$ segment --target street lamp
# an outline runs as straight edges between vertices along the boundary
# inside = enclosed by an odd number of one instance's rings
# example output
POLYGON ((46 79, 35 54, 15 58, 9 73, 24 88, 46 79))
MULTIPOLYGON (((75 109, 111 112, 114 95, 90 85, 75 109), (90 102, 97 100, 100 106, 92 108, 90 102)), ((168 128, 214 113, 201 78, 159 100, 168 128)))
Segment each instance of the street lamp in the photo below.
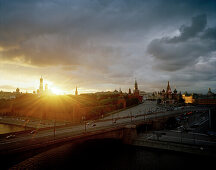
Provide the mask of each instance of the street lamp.
POLYGON ((56 112, 55 112, 54 125, 54 140, 55 142, 55 138, 56 134, 55 135, 56 131, 56 112))
POLYGON ((85 126, 85 133, 86 131, 86 126, 87 122, 85 121, 84 120, 85 126))
POLYGON ((112 114, 112 125, 113 123, 113 112, 112 114))
POLYGON ((82 118, 84 122, 85 130, 86 133, 86 117, 84 115, 82 118))
POLYGON ((131 123, 132 121, 132 112, 130 110, 131 119, 131 123))
POLYGON ((25 132, 27 129, 27 124, 29 123, 29 119, 26 119, 25 124, 25 132))

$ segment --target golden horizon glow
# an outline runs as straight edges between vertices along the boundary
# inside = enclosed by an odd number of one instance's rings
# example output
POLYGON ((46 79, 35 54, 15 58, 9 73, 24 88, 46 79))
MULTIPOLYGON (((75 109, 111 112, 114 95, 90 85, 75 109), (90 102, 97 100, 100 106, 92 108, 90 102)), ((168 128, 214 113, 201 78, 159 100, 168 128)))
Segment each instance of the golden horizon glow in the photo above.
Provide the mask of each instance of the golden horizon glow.
POLYGON ((65 93, 66 92, 61 89, 56 87, 51 87, 50 89, 53 94, 60 95, 64 95, 65 93))

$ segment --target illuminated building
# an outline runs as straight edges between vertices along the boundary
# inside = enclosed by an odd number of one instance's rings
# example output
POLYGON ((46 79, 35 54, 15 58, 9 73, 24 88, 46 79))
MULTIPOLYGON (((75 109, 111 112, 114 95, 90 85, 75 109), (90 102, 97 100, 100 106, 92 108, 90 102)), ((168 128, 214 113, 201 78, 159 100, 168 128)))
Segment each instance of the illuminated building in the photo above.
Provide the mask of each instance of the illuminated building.
POLYGON ((196 94, 192 93, 193 94, 188 94, 186 91, 186 93, 182 95, 182 97, 185 101, 186 104, 191 104, 206 105, 216 105, 216 93, 215 95, 212 91, 211 93, 211 89, 209 87, 207 94, 205 95, 200 94, 196 94))
POLYGON ((186 104, 191 104, 195 102, 195 98, 194 100, 193 95, 189 95, 189 97, 187 94, 183 94, 182 97, 184 100, 186 104))

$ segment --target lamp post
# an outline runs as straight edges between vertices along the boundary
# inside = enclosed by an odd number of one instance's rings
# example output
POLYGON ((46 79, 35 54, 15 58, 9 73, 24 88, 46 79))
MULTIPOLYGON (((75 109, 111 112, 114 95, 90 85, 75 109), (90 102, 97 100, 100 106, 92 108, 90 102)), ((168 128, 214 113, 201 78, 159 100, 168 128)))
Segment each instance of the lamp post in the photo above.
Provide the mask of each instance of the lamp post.
POLYGON ((86 131, 86 119, 84 115, 83 118, 85 129, 85 133, 86 131))
POLYGON ((85 127, 85 133, 86 131, 86 121, 84 121, 85 127))
POLYGON ((143 120, 145 120, 145 111, 143 109, 143 120))
POLYGON ((55 112, 54 125, 54 140, 55 142, 55 138, 56 134, 55 135, 56 131, 56 112, 55 112))
POLYGON ((27 120, 26 118, 25 125, 25 132, 27 129, 27 124, 29 123, 29 119, 27 120))
POLYGON ((130 110, 131 119, 131 123, 132 121, 132 112, 130 110))

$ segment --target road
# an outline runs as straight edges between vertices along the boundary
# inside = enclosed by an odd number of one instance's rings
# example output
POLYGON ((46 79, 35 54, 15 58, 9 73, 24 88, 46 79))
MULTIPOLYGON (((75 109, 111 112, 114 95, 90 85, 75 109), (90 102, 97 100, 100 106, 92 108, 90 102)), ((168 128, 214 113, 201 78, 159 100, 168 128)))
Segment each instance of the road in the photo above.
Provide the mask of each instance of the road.
POLYGON ((10 137, 11 138, 0 138, 0 154, 1 154, 23 148, 30 147, 33 145, 46 143, 49 142, 53 142, 55 138, 55 140, 66 138, 80 134, 94 132, 94 131, 106 129, 114 127, 118 127, 123 125, 132 123, 136 121, 142 121, 148 119, 154 119, 157 117, 161 117, 173 114, 182 113, 182 110, 168 111, 164 112, 159 110, 158 112, 152 113, 148 113, 148 111, 152 111, 156 109, 157 108, 156 103, 152 102, 147 102, 145 103, 144 103, 134 107, 109 116, 103 119, 97 120, 97 121, 78 125, 61 127, 56 128, 55 132, 54 134, 54 129, 50 129, 38 131, 34 133, 25 133, 10 137))

